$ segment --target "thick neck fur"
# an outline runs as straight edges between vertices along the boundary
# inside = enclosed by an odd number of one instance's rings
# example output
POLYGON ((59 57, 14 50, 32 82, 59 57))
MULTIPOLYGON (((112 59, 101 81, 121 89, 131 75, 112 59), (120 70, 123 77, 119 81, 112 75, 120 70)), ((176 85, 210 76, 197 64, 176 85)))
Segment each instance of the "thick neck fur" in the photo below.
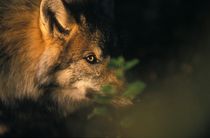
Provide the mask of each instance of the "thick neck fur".
POLYGON ((43 47, 38 47, 35 45, 41 45, 42 41, 41 37, 41 33, 38 26, 39 26, 38 22, 39 16, 39 7, 40 1, 26 0, 17 0, 19 1, 11 0, 1 0, 0 5, 0 82, 1 80, 0 87, 0 98, 3 100, 7 100, 8 97, 13 98, 17 97, 20 98, 24 95, 31 97, 35 97, 39 94, 34 94, 32 92, 35 88, 33 81, 34 81, 33 73, 29 72, 34 72, 35 67, 37 62, 30 62, 38 59, 39 56, 44 49, 43 47), (29 74, 26 76, 22 74, 29 74), (27 71, 28 73, 23 73, 27 71), (24 51, 28 50, 28 52, 24 51))

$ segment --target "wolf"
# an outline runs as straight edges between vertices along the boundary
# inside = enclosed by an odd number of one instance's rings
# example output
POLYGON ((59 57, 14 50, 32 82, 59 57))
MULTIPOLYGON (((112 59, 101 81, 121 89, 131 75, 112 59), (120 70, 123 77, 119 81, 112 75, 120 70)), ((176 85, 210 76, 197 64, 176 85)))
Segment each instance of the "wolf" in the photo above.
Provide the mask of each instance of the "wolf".
POLYGON ((91 104, 93 100, 93 95, 101 93, 101 87, 106 84, 119 88, 122 86, 122 81, 116 77, 114 71, 108 68, 109 61, 110 57, 107 48, 115 43, 113 41, 114 36, 112 32, 112 25, 113 17, 108 10, 104 10, 104 1, 107 2, 110 0, 1 0, 0 3, 0 99, 2 103, 11 104, 16 104, 15 101, 20 101, 25 99, 46 104, 53 106, 58 110, 68 114, 73 112, 83 107, 91 104))

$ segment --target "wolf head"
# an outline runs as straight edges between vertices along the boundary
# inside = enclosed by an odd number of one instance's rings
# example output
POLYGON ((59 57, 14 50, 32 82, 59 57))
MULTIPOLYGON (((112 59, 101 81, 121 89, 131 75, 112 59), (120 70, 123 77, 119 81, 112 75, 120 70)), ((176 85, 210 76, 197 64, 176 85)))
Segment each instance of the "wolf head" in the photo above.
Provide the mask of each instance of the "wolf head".
MULTIPOLYGON (((109 10, 105 9, 108 0, 43 0, 38 3, 28 0, 20 2, 23 7, 15 8, 12 6, 8 6, 1 16, 8 20, 0 21, 0 26, 3 30, 0 35, 1 45, 1 56, 3 57, 1 60, 1 79, 0 90, 1 98, 5 101, 10 101, 16 99, 21 99, 28 98, 33 100, 44 99, 47 101, 52 101, 60 110, 64 110, 67 112, 72 112, 84 105, 89 105, 91 102, 92 95, 100 93, 101 86, 108 84, 118 87, 121 85, 121 81, 117 79, 112 71, 108 69, 109 57, 107 50, 108 46, 113 46, 113 36, 111 24, 112 22, 113 16, 109 10), (8 30, 4 28, 13 28, 8 30)), ((109 3, 111 8, 113 6, 109 3)))

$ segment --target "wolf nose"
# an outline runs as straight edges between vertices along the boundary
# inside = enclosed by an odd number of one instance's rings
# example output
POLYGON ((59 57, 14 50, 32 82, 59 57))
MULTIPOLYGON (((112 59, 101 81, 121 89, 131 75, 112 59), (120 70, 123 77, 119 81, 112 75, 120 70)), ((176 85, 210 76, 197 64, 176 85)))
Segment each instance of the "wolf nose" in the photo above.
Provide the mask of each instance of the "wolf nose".
POLYGON ((93 99, 96 94, 96 93, 97 92, 92 89, 88 89, 86 92, 85 96, 90 99, 93 99))

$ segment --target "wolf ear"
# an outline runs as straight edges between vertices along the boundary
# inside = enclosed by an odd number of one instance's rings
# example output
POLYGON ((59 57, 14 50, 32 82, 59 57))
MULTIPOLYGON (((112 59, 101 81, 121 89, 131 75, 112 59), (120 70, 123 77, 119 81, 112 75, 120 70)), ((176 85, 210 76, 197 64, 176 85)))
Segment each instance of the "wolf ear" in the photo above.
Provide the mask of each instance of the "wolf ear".
POLYGON ((40 28, 44 36, 50 37, 48 36, 55 37, 60 37, 69 34, 69 30, 71 30, 68 28, 69 18, 68 12, 63 1, 64 0, 43 0, 41 1, 40 10, 40 28))

